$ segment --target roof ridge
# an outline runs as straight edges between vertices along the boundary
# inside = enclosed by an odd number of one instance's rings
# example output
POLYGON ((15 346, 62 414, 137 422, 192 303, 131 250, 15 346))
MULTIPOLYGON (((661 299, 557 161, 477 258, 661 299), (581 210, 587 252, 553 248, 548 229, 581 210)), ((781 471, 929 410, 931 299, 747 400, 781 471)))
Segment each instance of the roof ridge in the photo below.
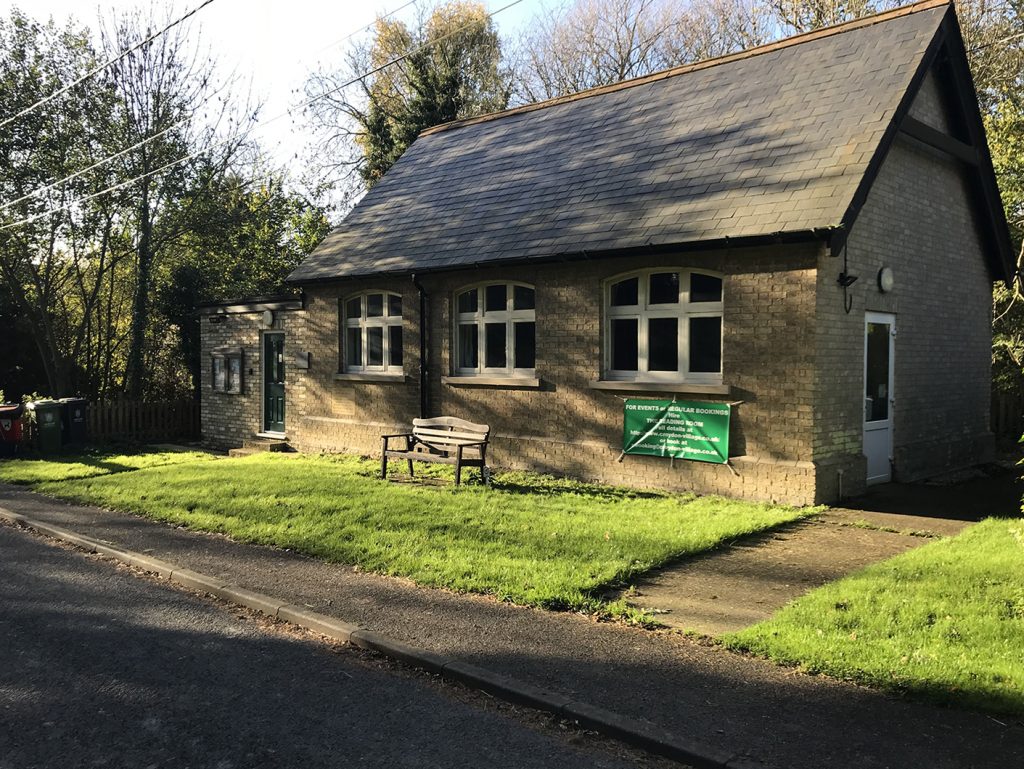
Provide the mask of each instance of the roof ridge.
POLYGON ((446 122, 420 131, 420 137, 480 123, 489 122, 509 116, 526 113, 583 99, 614 92, 745 59, 825 38, 943 6, 953 7, 953 0, 921 0, 914 3, 887 11, 802 33, 749 49, 697 62, 681 65, 640 77, 605 85, 566 95, 465 119, 446 122))

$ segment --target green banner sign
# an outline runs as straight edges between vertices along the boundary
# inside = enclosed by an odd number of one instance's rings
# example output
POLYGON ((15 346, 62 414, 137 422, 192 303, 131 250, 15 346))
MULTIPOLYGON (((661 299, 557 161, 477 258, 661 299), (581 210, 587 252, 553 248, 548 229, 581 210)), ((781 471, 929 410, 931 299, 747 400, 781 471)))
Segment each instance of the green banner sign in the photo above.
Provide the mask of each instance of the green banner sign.
POLYGON ((648 455, 718 463, 727 463, 729 447, 729 426, 731 407, 727 404, 702 402, 626 399, 624 411, 623 453, 628 454, 648 455))

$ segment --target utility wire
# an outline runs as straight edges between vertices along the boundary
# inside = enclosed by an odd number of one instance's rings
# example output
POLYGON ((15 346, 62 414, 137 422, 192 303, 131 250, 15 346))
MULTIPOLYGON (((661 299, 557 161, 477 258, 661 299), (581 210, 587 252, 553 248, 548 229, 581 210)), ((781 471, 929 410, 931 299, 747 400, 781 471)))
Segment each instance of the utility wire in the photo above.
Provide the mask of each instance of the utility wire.
MULTIPOLYGON (((175 129, 189 122, 193 117, 188 116, 157 133, 152 135, 117 153, 104 158, 83 169, 69 175, 64 178, 32 191, 12 201, 0 205, 0 213, 20 203, 42 194, 47 191, 66 183, 148 144, 175 129)), ((387 19, 414 4, 418 0, 409 0, 405 4, 388 13, 376 18, 371 22, 322 48, 317 53, 342 44, 356 35, 367 30, 379 21, 387 19)), ((66 91, 89 76, 88 74, 49 98, 52 98, 66 91)), ((22 114, 46 102, 41 101, 22 114)), ((193 13, 201 9, 200 5, 193 13)), ((12 120, 19 116, 15 115, 12 120)))
POLYGON ((375 18, 373 21, 335 41, 324 46, 313 53, 312 56, 317 56, 321 53, 327 50, 332 49, 346 42, 357 35, 369 29, 379 22, 387 19, 413 5, 418 0, 409 0, 401 6, 387 13, 375 18))
MULTIPOLYGON (((250 128, 244 133, 236 134, 212 145, 200 149, 168 163, 154 170, 70 202, 61 206, 0 226, 0 231, 11 229, 37 220, 131 185, 136 182, 153 176, 165 170, 217 148, 237 139, 243 138, 245 134, 257 128, 262 128, 292 113, 289 109, 257 125, 250 128)), ((308 99, 296 108, 301 109, 321 99, 331 95, 355 83, 363 80, 426 49, 434 46, 450 38, 469 27, 473 22, 469 22, 432 41, 426 41, 412 50, 362 74, 355 77, 331 90, 308 99)), ((524 1, 515 0, 486 15, 484 19, 488 19, 524 1)), ((214 1, 207 0, 207 4, 214 1)))
POLYGON ((109 67, 186 20, 213 2, 215 0, 205 0, 200 5, 177 19, 132 47, 126 50, 116 57, 91 70, 73 82, 29 106, 12 116, 0 121, 0 128, 4 127, 15 120, 20 118, 63 94, 98 73, 109 67))

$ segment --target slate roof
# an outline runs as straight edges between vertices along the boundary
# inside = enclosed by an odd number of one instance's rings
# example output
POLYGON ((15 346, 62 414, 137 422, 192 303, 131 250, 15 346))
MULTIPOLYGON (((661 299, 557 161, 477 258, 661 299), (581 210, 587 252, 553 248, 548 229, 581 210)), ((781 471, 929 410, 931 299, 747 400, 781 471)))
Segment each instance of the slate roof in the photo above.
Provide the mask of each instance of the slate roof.
POLYGON ((705 63, 570 97, 425 131, 347 217, 288 278, 294 283, 386 272, 419 272, 489 263, 553 258, 564 255, 802 232, 838 226, 949 5, 928 3, 705 63))

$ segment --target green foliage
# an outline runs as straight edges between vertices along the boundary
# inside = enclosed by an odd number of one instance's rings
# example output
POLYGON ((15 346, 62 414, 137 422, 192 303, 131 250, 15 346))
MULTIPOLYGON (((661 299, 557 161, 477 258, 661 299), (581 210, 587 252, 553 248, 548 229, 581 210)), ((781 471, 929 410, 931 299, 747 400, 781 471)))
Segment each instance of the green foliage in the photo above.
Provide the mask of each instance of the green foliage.
MULTIPOLYGON (((626 607, 604 604, 600 590, 619 583, 675 557, 707 550, 737 537, 800 518, 810 511, 722 499, 638 492, 527 475, 498 476, 494 490, 475 485, 462 486, 396 483, 375 478, 375 463, 348 457, 265 454, 238 459, 167 466, 121 474, 39 484, 40 491, 258 543, 290 548, 323 559, 353 564, 380 573, 406 576, 422 584, 491 594, 508 601, 559 609, 628 614, 626 607)), ((450 478, 450 470, 429 475, 450 478)))
POLYGON ((375 66, 402 56, 408 57, 393 70, 375 76, 367 90, 368 102, 365 110, 350 108, 346 111, 360 123, 360 132, 356 140, 364 155, 359 172, 368 187, 375 184, 423 130, 438 124, 502 109, 507 106, 509 95, 507 76, 501 69, 501 48, 498 34, 484 6, 478 3, 453 0, 435 8, 424 25, 412 31, 401 21, 378 20, 370 60, 375 66))
POLYGON ((799 598, 767 621, 725 638, 727 647, 750 651, 787 664, 887 689, 912 693, 937 701, 1024 715, 1024 542, 1024 519, 990 519, 953 538, 936 542, 875 565, 799 598))

